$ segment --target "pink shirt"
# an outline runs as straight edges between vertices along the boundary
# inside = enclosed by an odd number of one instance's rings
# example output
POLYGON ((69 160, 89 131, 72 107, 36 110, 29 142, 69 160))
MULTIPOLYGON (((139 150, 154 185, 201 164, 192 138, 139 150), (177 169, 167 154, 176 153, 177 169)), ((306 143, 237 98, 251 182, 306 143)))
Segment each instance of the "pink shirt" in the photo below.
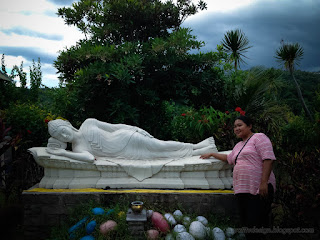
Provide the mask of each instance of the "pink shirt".
MULTIPOLYGON (((233 185, 235 194, 240 193, 249 193, 255 195, 259 194, 259 189, 262 177, 263 160, 269 159, 272 160, 276 160, 271 142, 269 138, 265 134, 261 133, 255 133, 247 143, 239 155, 235 166, 233 172, 233 185)), ((245 142, 241 141, 233 148, 231 153, 227 155, 227 160, 229 164, 235 164, 235 159, 240 150, 244 146, 245 142)), ((275 176, 273 172, 271 172, 268 183, 272 183, 274 190, 276 185, 275 176)))

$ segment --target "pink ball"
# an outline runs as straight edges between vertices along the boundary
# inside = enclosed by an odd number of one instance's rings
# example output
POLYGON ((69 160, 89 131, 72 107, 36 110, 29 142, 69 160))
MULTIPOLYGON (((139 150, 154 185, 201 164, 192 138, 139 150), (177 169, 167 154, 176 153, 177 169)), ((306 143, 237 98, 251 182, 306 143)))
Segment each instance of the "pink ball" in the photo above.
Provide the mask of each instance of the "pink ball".
POLYGON ((100 227, 100 232, 104 235, 108 234, 109 232, 114 230, 117 226, 117 223, 116 222, 112 220, 108 220, 108 221, 101 224, 100 227))
POLYGON ((161 232, 165 233, 170 231, 170 228, 168 223, 166 219, 161 214, 157 212, 153 212, 151 219, 153 226, 161 232))
POLYGON ((158 239, 159 235, 159 232, 157 230, 151 229, 152 230, 148 230, 147 233, 147 239, 150 240, 154 240, 158 239))

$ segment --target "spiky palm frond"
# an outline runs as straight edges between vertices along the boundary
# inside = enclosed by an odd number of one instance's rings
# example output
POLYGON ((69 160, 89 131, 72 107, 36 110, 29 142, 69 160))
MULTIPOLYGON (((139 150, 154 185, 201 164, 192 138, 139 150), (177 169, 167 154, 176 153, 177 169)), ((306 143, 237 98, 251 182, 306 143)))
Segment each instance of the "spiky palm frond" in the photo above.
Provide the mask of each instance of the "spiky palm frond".
POLYGON ((288 43, 284 43, 277 51, 276 49, 276 54, 275 58, 282 64, 284 64, 286 69, 288 69, 291 73, 294 71, 295 67, 295 65, 299 66, 299 63, 300 61, 303 57, 304 51, 302 47, 301 47, 299 43, 292 44, 288 43))
POLYGON ((230 52, 231 52, 231 58, 234 62, 235 64, 235 68, 236 70, 238 65, 240 68, 240 63, 244 63, 246 62, 242 59, 244 58, 248 58, 242 53, 245 53, 247 49, 251 48, 253 46, 249 46, 249 41, 247 37, 245 35, 240 29, 235 29, 237 30, 232 30, 227 32, 224 36, 224 39, 222 40, 222 44, 225 51, 230 52))

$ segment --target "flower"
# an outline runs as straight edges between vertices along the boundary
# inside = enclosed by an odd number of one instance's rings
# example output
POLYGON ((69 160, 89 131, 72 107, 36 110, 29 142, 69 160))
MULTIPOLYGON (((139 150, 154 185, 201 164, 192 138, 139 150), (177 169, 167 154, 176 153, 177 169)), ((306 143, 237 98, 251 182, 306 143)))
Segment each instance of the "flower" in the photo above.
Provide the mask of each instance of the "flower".
POLYGON ((228 115, 230 112, 229 111, 226 111, 224 112, 228 115))
POLYGON ((47 119, 44 120, 46 124, 47 123, 50 121, 47 119))
POLYGON ((184 113, 182 113, 181 116, 186 116, 186 114, 184 113))
POLYGON ((241 109, 240 114, 240 115, 244 116, 245 115, 245 111, 242 111, 241 109))
POLYGON ((240 112, 243 110, 239 107, 236 107, 235 111, 240 112))

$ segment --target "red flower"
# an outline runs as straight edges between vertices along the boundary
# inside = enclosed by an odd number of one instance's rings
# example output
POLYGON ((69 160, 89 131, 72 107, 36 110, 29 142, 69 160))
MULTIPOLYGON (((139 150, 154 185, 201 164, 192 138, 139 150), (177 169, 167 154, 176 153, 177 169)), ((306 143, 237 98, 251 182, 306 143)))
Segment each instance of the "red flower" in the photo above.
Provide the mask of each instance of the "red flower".
POLYGON ((235 111, 240 112, 243 110, 239 107, 236 107, 235 111))
POLYGON ((244 116, 245 115, 245 111, 242 111, 241 109, 240 114, 240 115, 244 116))
POLYGON ((44 120, 46 124, 47 123, 50 121, 47 119, 44 120))
POLYGON ((28 134, 31 134, 32 132, 33 131, 27 130, 28 134))
POLYGON ((229 114, 229 111, 225 111, 226 114, 229 114))
POLYGON ((184 113, 182 113, 181 116, 186 116, 186 114, 184 113))

